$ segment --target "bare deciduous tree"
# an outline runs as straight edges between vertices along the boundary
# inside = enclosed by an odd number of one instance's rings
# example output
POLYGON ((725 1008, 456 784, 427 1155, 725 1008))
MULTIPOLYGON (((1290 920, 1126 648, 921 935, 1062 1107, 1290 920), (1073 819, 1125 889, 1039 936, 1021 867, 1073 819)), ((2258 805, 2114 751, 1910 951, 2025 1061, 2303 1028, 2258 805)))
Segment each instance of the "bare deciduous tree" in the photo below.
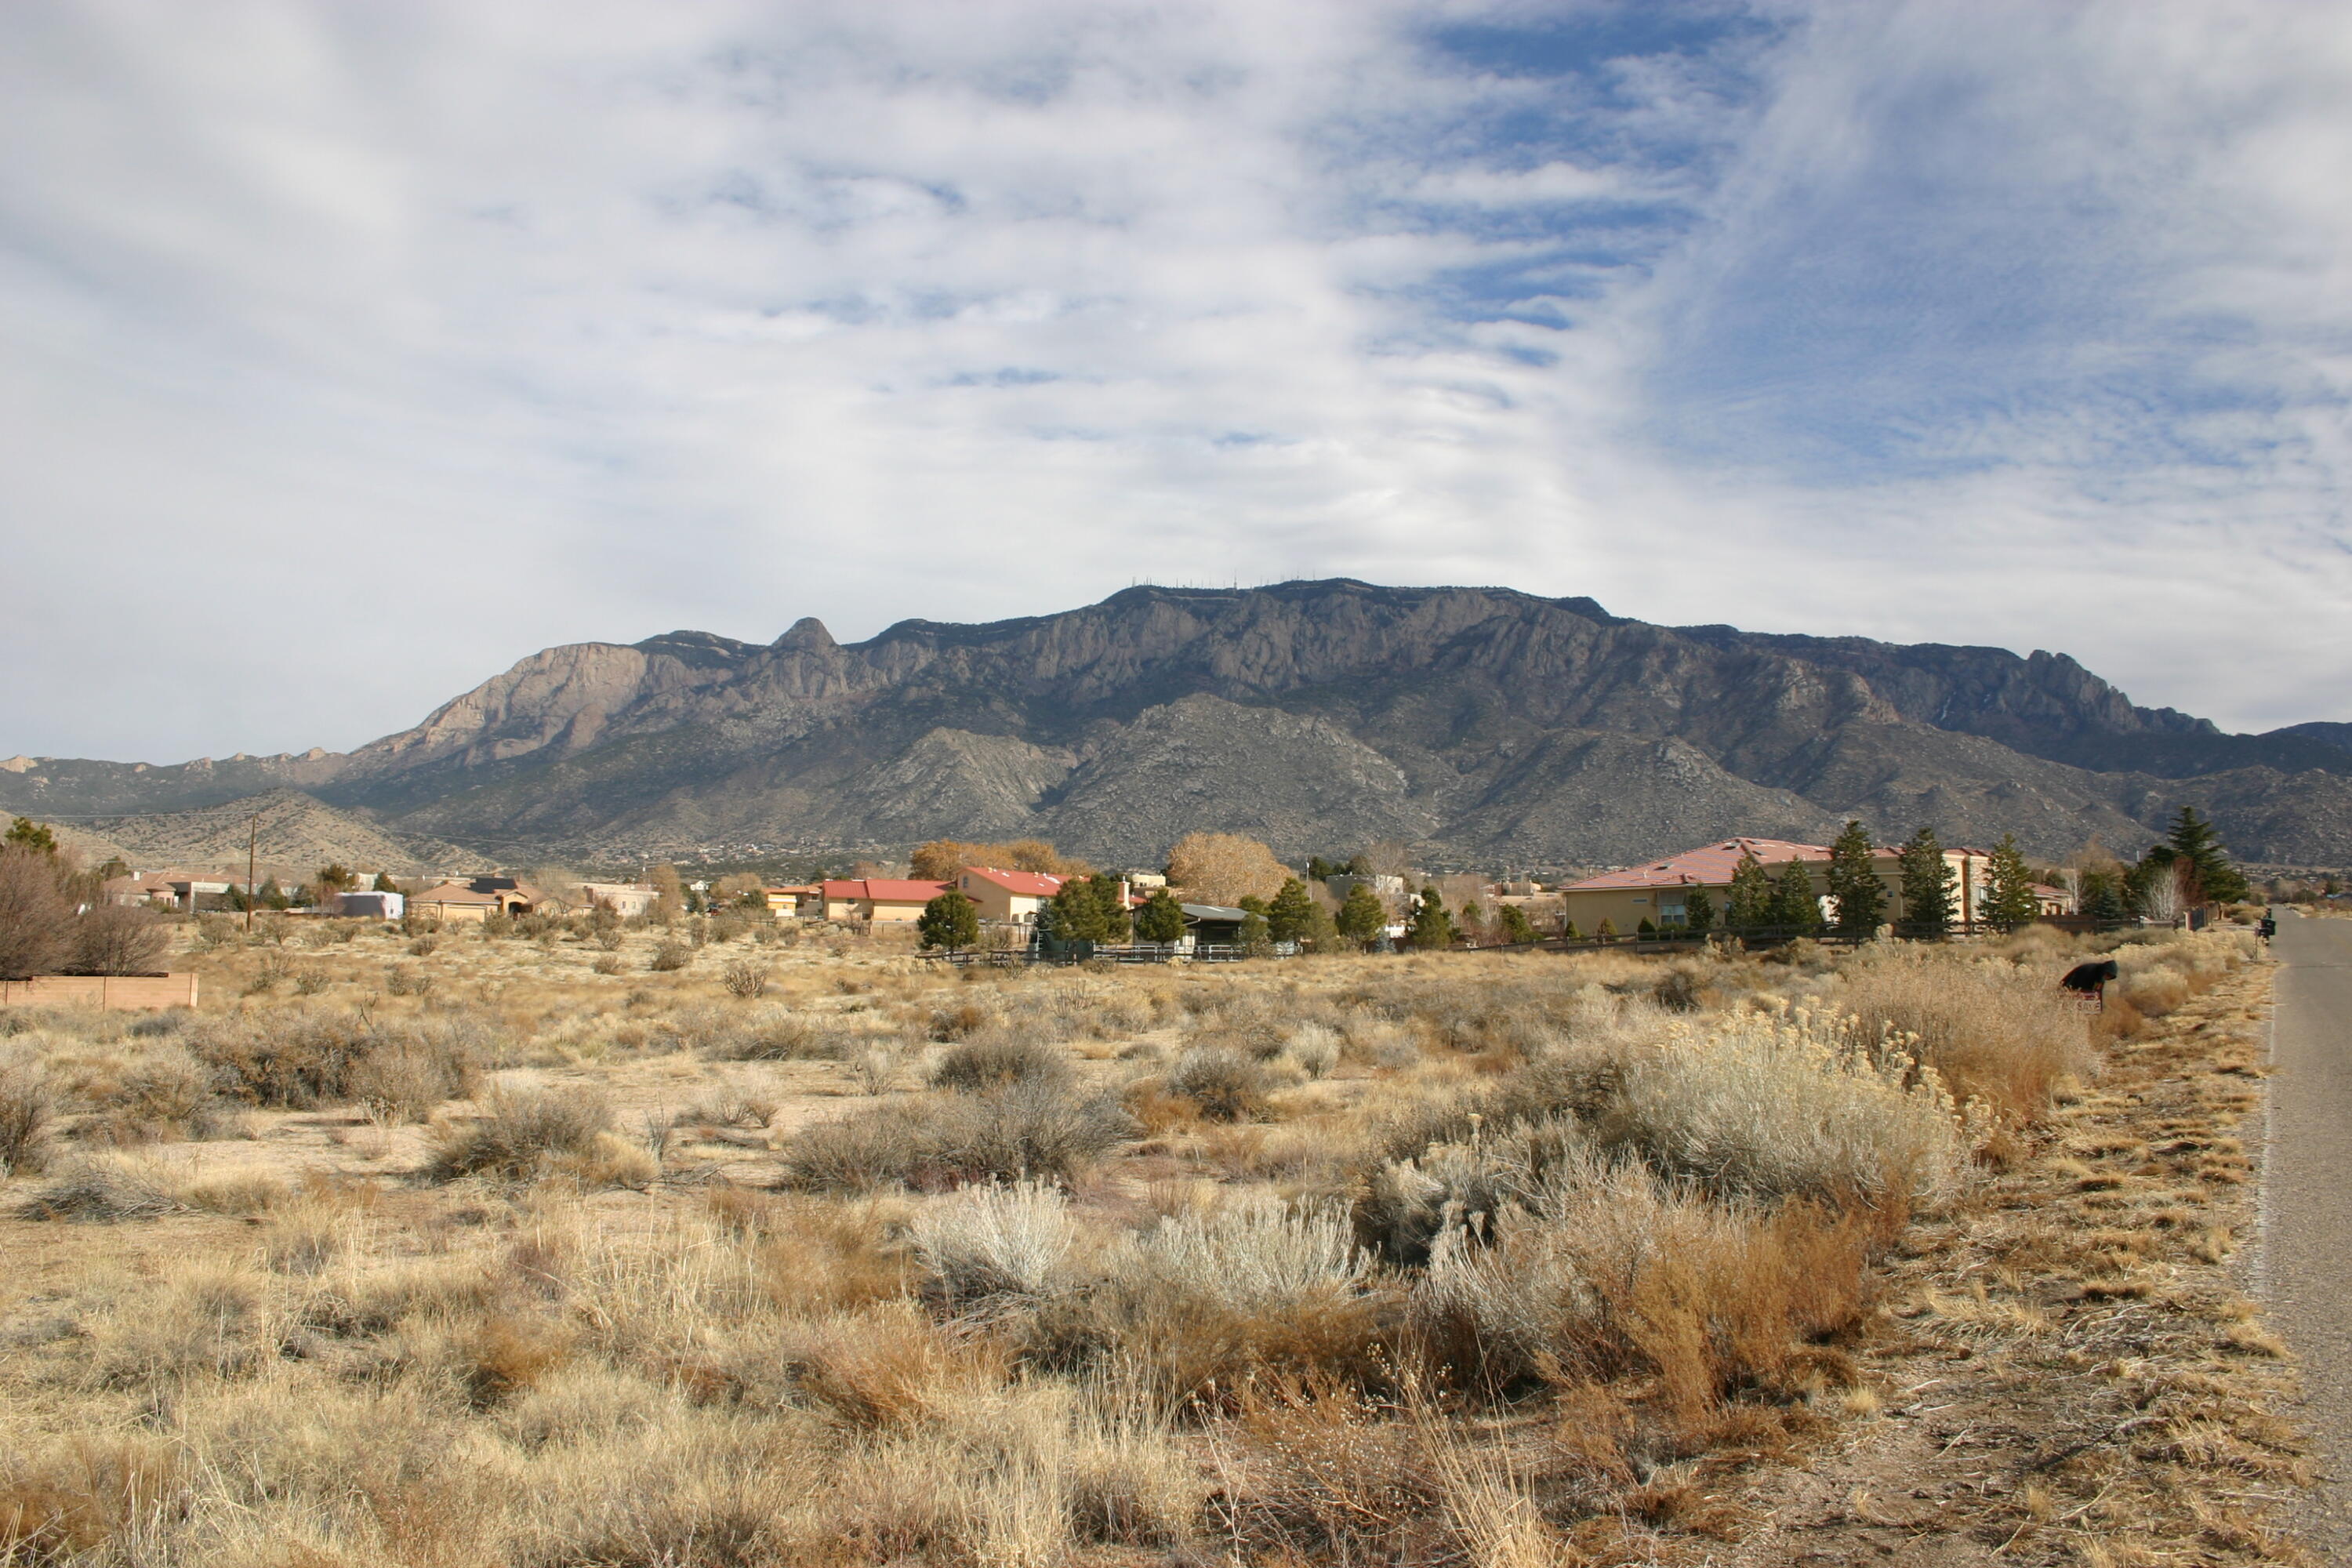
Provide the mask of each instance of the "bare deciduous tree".
POLYGON ((73 909, 62 892, 56 858, 36 848, 12 844, 0 848, 0 979, 22 979, 54 972, 72 955, 73 909))
POLYGON ((1239 835, 1195 832, 1179 840, 1169 854, 1168 871, 1171 881, 1196 900, 1229 906, 1246 895, 1271 899, 1290 874, 1265 844, 1239 835))
POLYGON ((80 973, 119 975, 151 973, 160 969, 170 941, 168 926, 152 910, 137 907, 101 903, 87 910, 74 924, 72 967, 80 973))

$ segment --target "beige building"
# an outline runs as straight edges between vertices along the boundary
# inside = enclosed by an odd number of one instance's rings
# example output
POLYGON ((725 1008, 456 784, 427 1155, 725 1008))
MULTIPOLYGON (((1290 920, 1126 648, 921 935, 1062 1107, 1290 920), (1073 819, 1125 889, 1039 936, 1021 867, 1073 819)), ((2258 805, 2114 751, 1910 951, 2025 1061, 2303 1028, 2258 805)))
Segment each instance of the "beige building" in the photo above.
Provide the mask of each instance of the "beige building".
MULTIPOLYGON (((1618 934, 1633 935, 1645 920, 1663 932, 1687 928, 1689 894, 1704 889, 1715 910, 1715 925, 1722 926, 1732 875, 1745 858, 1752 857, 1775 877, 1792 860, 1804 864, 1817 899, 1827 900, 1828 846, 1735 837, 1646 864, 1587 879, 1560 889, 1567 920, 1589 937, 1606 921, 1618 934)), ((1944 858, 1954 871, 1956 929, 1970 930, 1987 893, 1989 854, 1977 848, 1957 847, 1945 850, 1944 858)), ((1881 846, 1873 850, 1874 868, 1886 889, 1886 920, 1898 922, 1903 919, 1898 849, 1881 846)), ((1823 902, 1824 919, 1834 912, 1823 902)))
POLYGON ((823 889, 818 884, 766 887, 761 890, 772 918, 787 919, 817 914, 822 909, 823 889))
POLYGON ((493 915, 512 916, 530 913, 546 900, 538 889, 506 877, 482 877, 465 882, 446 881, 410 897, 405 902, 408 914, 448 921, 482 922, 493 915))
POLYGON ((955 885, 977 906, 981 920, 1003 924, 1034 925, 1039 910, 1055 895, 1067 879, 1060 876, 974 867, 960 871, 955 885))
POLYGON ((824 920, 881 923, 910 922, 919 918, 926 904, 947 889, 949 884, 940 881, 875 879, 826 880, 820 885, 824 920))

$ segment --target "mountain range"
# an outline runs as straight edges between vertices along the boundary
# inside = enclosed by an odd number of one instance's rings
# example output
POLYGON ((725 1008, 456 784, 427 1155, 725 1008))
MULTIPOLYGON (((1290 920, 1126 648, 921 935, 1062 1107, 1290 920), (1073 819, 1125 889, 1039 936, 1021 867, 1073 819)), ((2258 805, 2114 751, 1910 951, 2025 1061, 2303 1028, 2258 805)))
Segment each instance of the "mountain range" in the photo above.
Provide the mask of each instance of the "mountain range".
POLYGON ((2058 857, 2095 836, 2119 853, 2145 846, 2182 803, 2210 813, 2242 859, 2313 868, 2352 864, 2352 725, 2317 722, 2245 736, 2169 709, 2145 709, 2063 654, 1658 626, 1611 615, 1589 598, 1549 599, 1499 588, 1392 588, 1333 579, 1228 591, 1139 586, 1059 615, 970 626, 910 619, 850 646, 808 617, 766 646, 685 630, 632 644, 576 643, 536 653, 405 730, 349 752, 204 760, 172 766, 21 757, 0 763, 0 810, 133 816, 209 808, 266 792, 299 791, 433 860, 458 853, 510 865, 546 856, 602 863, 674 854, 890 853, 924 838, 1039 836, 1106 864, 1150 864, 1188 830, 1246 832, 1293 858, 1395 839, 1429 866, 1560 868, 1630 862, 1729 833, 1820 839, 1857 816, 1886 840, 1928 825, 1948 842, 1987 842, 2012 831, 2032 852, 2058 857))

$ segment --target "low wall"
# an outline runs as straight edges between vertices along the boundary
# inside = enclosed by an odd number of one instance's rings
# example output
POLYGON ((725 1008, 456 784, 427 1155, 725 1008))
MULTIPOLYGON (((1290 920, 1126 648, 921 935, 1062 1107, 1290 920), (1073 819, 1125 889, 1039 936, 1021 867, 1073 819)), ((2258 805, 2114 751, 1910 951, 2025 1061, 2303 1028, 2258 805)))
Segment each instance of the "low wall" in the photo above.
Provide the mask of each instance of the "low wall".
POLYGON ((194 973, 118 976, 46 976, 26 981, 0 982, 0 1005, 91 1006, 107 1009, 158 1010, 177 1006, 194 1007, 198 999, 198 978, 194 973))

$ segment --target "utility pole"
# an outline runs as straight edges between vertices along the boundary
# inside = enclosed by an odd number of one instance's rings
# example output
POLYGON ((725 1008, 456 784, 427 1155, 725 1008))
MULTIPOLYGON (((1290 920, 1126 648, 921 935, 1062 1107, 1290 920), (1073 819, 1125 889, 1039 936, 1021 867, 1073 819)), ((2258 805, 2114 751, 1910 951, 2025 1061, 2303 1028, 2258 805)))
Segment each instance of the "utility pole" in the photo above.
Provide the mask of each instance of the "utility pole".
POLYGON ((249 819, 248 858, 248 874, 245 895, 245 932, 249 937, 253 927, 254 904, 256 900, 255 872, 258 815, 257 809, 249 819))

